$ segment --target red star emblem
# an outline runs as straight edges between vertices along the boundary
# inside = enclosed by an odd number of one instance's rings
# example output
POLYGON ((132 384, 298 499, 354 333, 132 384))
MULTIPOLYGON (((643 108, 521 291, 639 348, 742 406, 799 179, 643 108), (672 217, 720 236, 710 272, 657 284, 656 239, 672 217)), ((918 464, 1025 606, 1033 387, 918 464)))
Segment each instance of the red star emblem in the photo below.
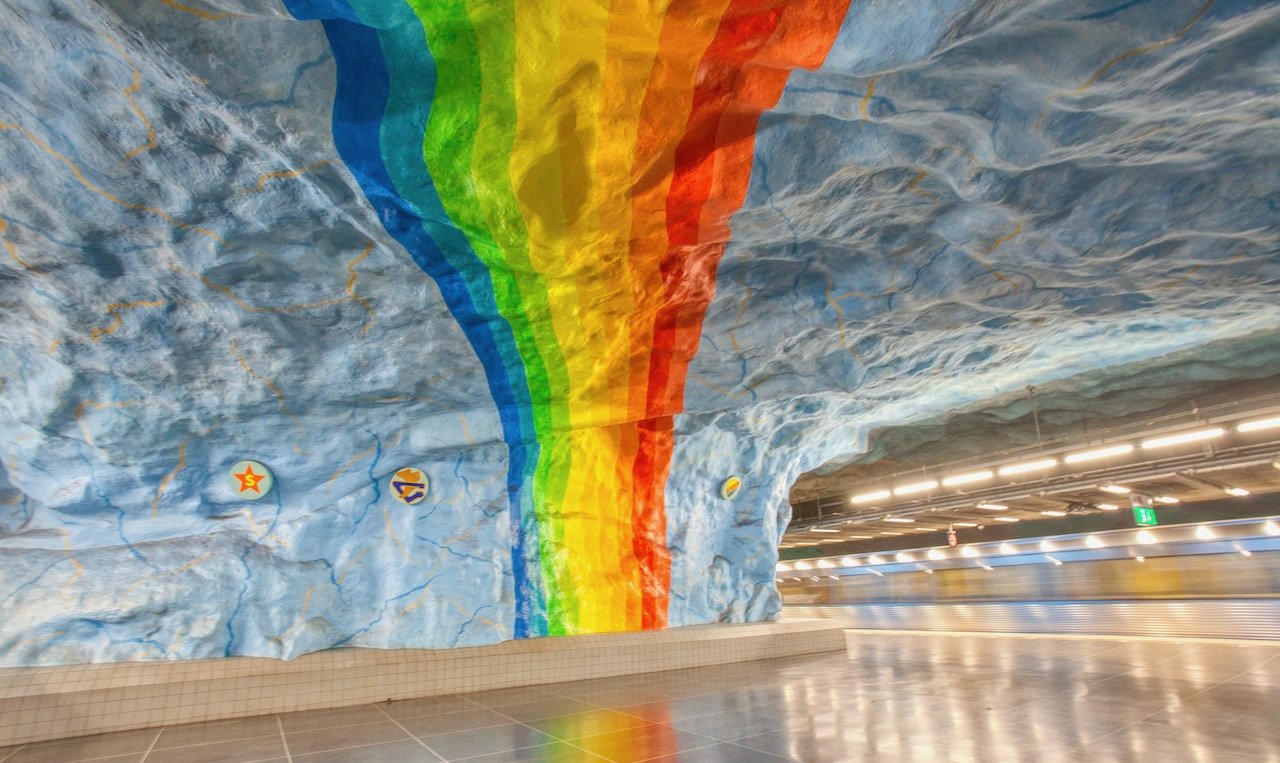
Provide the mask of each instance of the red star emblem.
POLYGON ((266 476, 253 472, 251 465, 247 465, 244 473, 233 473, 234 477, 239 480, 240 484, 239 491, 242 493, 251 490, 257 493, 261 494, 261 490, 259 484, 266 476))

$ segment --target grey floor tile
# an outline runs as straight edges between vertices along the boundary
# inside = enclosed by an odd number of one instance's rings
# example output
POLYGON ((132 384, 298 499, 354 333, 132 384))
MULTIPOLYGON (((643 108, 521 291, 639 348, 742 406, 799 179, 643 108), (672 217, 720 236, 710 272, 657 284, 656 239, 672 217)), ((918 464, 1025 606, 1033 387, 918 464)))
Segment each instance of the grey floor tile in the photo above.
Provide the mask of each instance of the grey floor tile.
POLYGON ((719 743, 711 745, 651 759, 653 763, 774 763, 789 760, 729 743, 719 743))
POLYGON ((1280 750, 1280 689, 1269 687, 1258 687, 1232 683, 1220 685, 1143 719, 1143 723, 1153 727, 1162 725, 1173 733, 1206 739, 1252 740, 1253 745, 1261 749, 1280 750))
POLYGON ((808 747, 817 746, 809 743, 815 737, 811 734, 806 734, 783 730, 779 730, 737 739, 735 744, 758 751, 785 757, 792 755, 793 751, 808 747))
POLYGON ((606 710, 599 710, 591 712, 565 715, 525 722, 529 726, 560 740, 569 741, 584 737, 624 730, 646 725, 647 721, 640 717, 619 712, 606 710))
POLYGON ((554 698, 556 695, 542 687, 517 687, 463 695, 466 699, 486 707, 495 708, 540 701, 554 698))
MULTIPOLYGON (((144 753, 131 753, 123 755, 88 759, 92 763, 141 763, 144 758, 144 753)), ((41 758, 47 763, 60 763, 68 759, 57 757, 41 758)))
POLYGON ((566 698, 555 698, 495 708, 500 712, 516 721, 522 722, 538 720, 564 715, 577 714, 588 712, 599 709, 591 705, 566 698))
POLYGON ((5 763, 58 763, 138 753, 138 757, 149 748, 159 734, 159 728, 145 730, 121 732, 74 738, 49 742, 35 743, 23 747, 8 758, 5 763))
POLYGON ((501 726, 421 737, 425 744, 440 755, 449 760, 511 751, 548 744, 554 740, 549 736, 520 723, 511 723, 501 726))
POLYGON ((250 718, 227 720, 165 727, 154 748, 160 749, 234 740, 258 736, 279 736, 280 730, 279 724, 275 716, 260 716, 250 718))
POLYGON ((618 763, 631 763, 656 757, 660 757, 717 743, 715 739, 668 726, 652 724, 573 740, 571 744, 618 763))
POLYGON ((247 763, 251 761, 262 761, 278 759, 287 755, 283 743, 278 733, 274 736, 256 737, 209 744, 153 750, 145 759, 150 763, 247 763))
POLYGON ((1173 761, 1224 761, 1231 763, 1247 761, 1261 763, 1268 761, 1280 761, 1280 745, 1273 730, 1258 729, 1251 733, 1221 735, 1210 729, 1177 727, 1164 722, 1148 723, 1144 722, 1132 725, 1094 741, 1087 746, 1087 758, 1096 760, 1173 761))
POLYGON ((395 701, 382 703, 377 706, 390 716, 397 719, 420 717, 424 716, 456 712, 475 709, 475 705, 455 695, 448 695, 395 701))
POLYGON ((291 756, 294 763, 418 763, 426 761, 438 762, 440 758, 415 740, 408 740, 337 750, 291 756))
POLYGON ((564 742, 554 742, 547 744, 514 751, 496 753, 462 759, 467 763, 601 763, 604 759, 564 742))
POLYGON ((702 702, 683 699, 675 699, 615 708, 614 711, 636 716, 649 722, 660 723, 668 723, 687 718, 724 712, 720 707, 702 702))
POLYGON ((385 721, 386 717, 374 705, 366 705, 342 708, 281 714, 280 717, 285 733, 315 729, 325 729, 338 726, 353 725, 378 721, 385 721))
POLYGON ((468 710, 436 715, 399 719, 399 723, 412 734, 419 737, 503 725, 511 723, 511 719, 493 710, 473 706, 468 710))
POLYGON ((741 737, 752 736, 782 728, 784 724, 779 719, 749 712, 730 711, 710 715, 698 716, 677 721, 672 724, 677 728, 724 741, 730 741, 741 737))
POLYGON ((296 755, 407 739, 411 738, 400 726, 380 715, 384 719, 378 722, 329 728, 290 732, 286 730, 286 739, 290 753, 296 755))
POLYGON ((586 693, 571 695, 572 699, 597 707, 609 709, 623 706, 649 702, 660 701, 667 698, 666 695, 642 689, 631 689, 615 689, 603 692, 586 693))

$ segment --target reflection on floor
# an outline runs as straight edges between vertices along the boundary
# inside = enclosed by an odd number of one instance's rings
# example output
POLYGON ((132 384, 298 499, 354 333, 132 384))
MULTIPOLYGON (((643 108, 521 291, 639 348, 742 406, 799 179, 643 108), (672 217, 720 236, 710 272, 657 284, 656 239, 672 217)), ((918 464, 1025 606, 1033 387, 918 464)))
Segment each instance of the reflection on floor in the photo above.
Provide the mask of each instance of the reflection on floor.
POLYGON ((227 761, 357 762, 438 761, 804 761, 1280 761, 1280 643, 1227 642, 850 631, 848 654, 797 658, 316 711, 113 734, 0 749, 0 763, 53 762, 92 760, 149 763, 227 761))

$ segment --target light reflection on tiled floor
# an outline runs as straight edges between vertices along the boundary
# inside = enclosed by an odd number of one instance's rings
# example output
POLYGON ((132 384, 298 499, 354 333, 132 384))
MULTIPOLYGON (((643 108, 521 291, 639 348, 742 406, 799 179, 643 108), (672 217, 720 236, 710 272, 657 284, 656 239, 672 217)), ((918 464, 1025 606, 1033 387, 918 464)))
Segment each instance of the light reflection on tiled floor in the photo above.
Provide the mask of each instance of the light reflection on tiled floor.
POLYGON ((815 761, 1280 761, 1280 644, 850 632, 848 654, 779 660, 454 696, 111 734, 0 750, 0 763, 107 761, 132 763, 286 761, 294 763, 396 763, 400 761, 684 761, 688 762, 815 761))

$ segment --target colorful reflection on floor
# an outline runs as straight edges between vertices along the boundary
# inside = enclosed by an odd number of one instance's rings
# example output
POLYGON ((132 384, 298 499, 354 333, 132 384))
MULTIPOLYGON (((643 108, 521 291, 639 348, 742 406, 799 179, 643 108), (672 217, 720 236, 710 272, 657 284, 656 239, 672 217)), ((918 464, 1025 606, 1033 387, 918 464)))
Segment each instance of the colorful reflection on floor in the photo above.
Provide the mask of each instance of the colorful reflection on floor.
POLYGON ((848 653, 602 679, 111 734, 0 750, 0 763, 100 760, 158 763, 197 761, 331 763, 463 760, 476 762, 681 761, 687 763, 773 761, 1048 761, 1111 760, 1280 761, 1280 728, 1274 721, 1280 702, 1280 642, 1260 642, 849 631, 848 653))

